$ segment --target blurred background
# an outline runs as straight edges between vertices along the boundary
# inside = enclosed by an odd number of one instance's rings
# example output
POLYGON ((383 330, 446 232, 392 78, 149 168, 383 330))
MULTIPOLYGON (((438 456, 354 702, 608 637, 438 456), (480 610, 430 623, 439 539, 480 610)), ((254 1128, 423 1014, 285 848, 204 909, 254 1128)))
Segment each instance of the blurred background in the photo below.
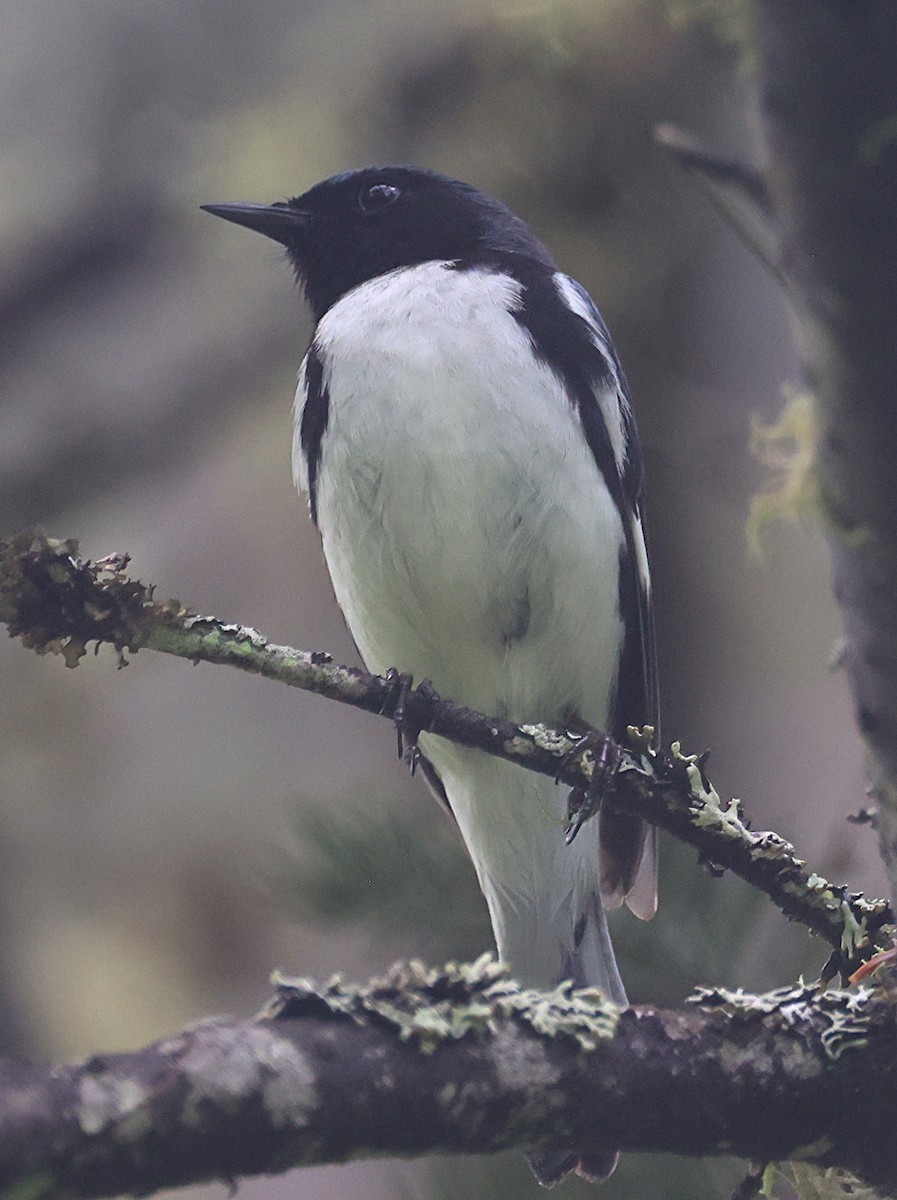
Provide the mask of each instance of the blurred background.
MULTIPOLYGON (((786 307, 774 284, 650 141, 654 123, 674 120, 717 147, 755 157, 752 85, 728 6, 654 0, 113 0, 11 0, 0 5, 0 537, 37 522, 52 536, 78 536, 85 555, 130 551, 135 575, 201 611, 259 626, 270 638, 357 661, 328 584, 315 531, 290 482, 290 403, 309 326, 277 247, 198 212, 200 202, 284 199, 334 171, 390 161, 432 166, 498 194, 523 216, 602 306, 630 378, 646 453, 665 736, 711 752, 710 776, 723 794, 740 796, 755 827, 774 827, 823 873, 876 894, 884 885, 871 833, 844 818, 864 802, 860 752, 843 680, 829 669, 838 629, 821 535, 789 525, 767 531, 762 559, 749 557, 744 522, 764 473, 750 457, 750 421, 779 414, 783 382, 798 380, 786 307)), ((269 971, 363 979, 404 955, 435 961, 476 954, 491 943, 485 911, 458 838, 421 783, 404 777, 385 723, 238 673, 142 653, 123 671, 107 649, 74 672, 5 640, 0 645, 0 1051, 51 1059, 135 1046, 212 1012, 248 1013, 267 997, 269 971)), ((663 842, 661 912, 648 927, 621 913, 613 931, 632 1000, 676 1004, 698 981, 763 988, 817 973, 827 953, 734 879, 711 880, 688 850, 663 842)), ((351 1164, 240 1184, 239 1199, 535 1197, 539 1194, 518 1154, 499 1158, 351 1164)), ((740 1166, 627 1156, 602 1198, 725 1196, 740 1166)), ((596 1193, 571 1181, 570 1200, 596 1193)))

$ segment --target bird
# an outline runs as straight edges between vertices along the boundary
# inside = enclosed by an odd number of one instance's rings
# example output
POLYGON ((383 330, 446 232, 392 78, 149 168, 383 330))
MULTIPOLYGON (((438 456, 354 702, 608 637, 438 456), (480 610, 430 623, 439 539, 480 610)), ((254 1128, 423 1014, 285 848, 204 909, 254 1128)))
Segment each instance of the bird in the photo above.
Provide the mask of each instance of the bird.
MULTIPOLYGON (((628 384, 605 323, 586 289, 560 270, 546 246, 503 202, 467 183, 419 166, 384 166, 340 173, 283 202, 202 205, 207 212, 264 235, 284 247, 315 324, 296 388, 292 458, 295 483, 307 496, 337 600, 367 670, 430 680, 440 694, 485 714, 561 728, 585 737, 596 729, 623 740, 628 726, 658 726, 656 656, 644 515, 643 464, 628 384)), ((524 987, 549 988, 563 981, 599 988, 618 1006, 628 1003, 607 928, 606 911, 623 903, 647 920, 657 904, 655 832, 633 816, 605 808, 567 843, 567 800, 551 779, 424 731, 416 739, 421 769, 458 824, 488 908, 499 955, 524 987)), ((539 1182, 549 1187, 571 1171, 598 1182, 614 1170, 615 1152, 560 1145, 527 1156, 539 1182)))

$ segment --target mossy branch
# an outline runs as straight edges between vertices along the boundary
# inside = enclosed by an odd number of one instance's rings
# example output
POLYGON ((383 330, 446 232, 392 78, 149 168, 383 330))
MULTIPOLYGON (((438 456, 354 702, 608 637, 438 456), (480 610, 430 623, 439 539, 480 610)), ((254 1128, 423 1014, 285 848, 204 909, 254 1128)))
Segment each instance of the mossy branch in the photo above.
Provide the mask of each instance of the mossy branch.
MULTIPOLYGON (((69 667, 77 666, 90 642, 113 645, 124 666, 127 654, 148 648, 199 662, 226 664, 390 718, 396 701, 396 687, 390 680, 332 662, 331 655, 271 644, 258 630, 197 614, 176 600, 157 601, 151 588, 126 575, 127 555, 111 555, 94 562, 81 558, 75 541, 58 541, 34 532, 0 543, 0 621, 31 650, 61 654, 69 667)), ((605 802, 639 815, 696 848, 703 862, 730 870, 768 895, 787 916, 801 922, 835 948, 831 970, 849 971, 887 942, 893 915, 886 901, 865 899, 807 869, 790 844, 773 832, 752 832, 741 817, 737 800, 724 804, 705 776, 704 756, 684 755, 675 744, 669 752, 655 752, 635 730, 630 747, 621 748, 621 763, 605 802)), ((577 742, 570 734, 540 725, 522 725, 480 714, 437 696, 431 689, 417 688, 406 700, 408 722, 462 745, 473 747, 574 786, 590 779, 594 760, 591 751, 564 761, 577 742)))
POLYGON ((765 1162, 787 1158, 851 1169, 874 1183, 892 1184, 897 1176, 892 1134, 897 1118, 897 1037, 892 998, 864 990, 819 995, 805 987, 758 996, 703 991, 684 1010, 615 1009, 599 993, 560 987, 549 993, 522 990, 486 955, 476 963, 429 970, 417 963, 396 965, 385 978, 357 988, 335 978, 321 988, 306 980, 282 981, 274 1000, 253 1020, 207 1020, 144 1049, 51 1068, 0 1061, 0 1187, 5 1195, 95 1197, 129 1194, 383 1154, 479 1153, 562 1144, 695 1155, 734 1154, 765 1162))

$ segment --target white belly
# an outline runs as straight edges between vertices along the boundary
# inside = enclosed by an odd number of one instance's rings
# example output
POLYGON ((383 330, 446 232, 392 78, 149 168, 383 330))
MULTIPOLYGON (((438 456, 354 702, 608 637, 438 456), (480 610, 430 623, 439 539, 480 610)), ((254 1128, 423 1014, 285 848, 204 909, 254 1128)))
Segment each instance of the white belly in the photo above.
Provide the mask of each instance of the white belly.
POLYGON ((514 297, 503 277, 457 272, 432 263, 412 269, 419 276, 415 307, 401 311, 408 289, 397 274, 365 285, 326 314, 315 338, 324 357, 330 404, 319 472, 318 519, 336 595, 368 668, 380 672, 391 666, 430 678, 445 695, 486 712, 500 712, 518 720, 558 720, 568 708, 600 726, 606 718, 619 644, 616 546, 620 543, 619 516, 605 489, 574 412, 553 372, 531 359, 527 335, 506 307, 514 297), (370 291, 370 304, 359 306, 359 293, 370 291))

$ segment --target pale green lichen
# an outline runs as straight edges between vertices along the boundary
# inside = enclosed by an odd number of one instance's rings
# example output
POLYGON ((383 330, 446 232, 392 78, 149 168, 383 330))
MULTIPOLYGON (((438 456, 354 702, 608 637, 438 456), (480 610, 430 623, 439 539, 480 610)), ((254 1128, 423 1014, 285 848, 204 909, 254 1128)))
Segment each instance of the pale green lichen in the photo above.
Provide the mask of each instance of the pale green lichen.
MULTIPOLYGON (((880 1200, 881 1193, 862 1182, 845 1169, 832 1167, 824 1168, 808 1162, 770 1163, 764 1171, 761 1195, 769 1200, 783 1200, 796 1194, 800 1200, 875 1200, 880 1200)), ((821 1139, 812 1146, 801 1148, 802 1156, 809 1157, 824 1153, 831 1148, 830 1139, 821 1139)))
POLYGON ((144 1110, 148 1100, 148 1092, 144 1085, 129 1077, 119 1077, 110 1072, 88 1072, 80 1078, 77 1114, 79 1125, 87 1136, 96 1136, 113 1123, 122 1132, 126 1127, 124 1118, 129 1118, 128 1127, 133 1126, 132 1131, 136 1137, 140 1132, 140 1127, 147 1128, 150 1117, 144 1115, 142 1124, 140 1115, 144 1110))
POLYGON ((683 754, 680 743, 674 742, 671 747, 672 760, 683 765, 691 796, 690 812, 698 828, 711 829, 729 839, 746 844, 752 856, 772 862, 789 859, 793 875, 783 872, 779 881, 782 889, 804 905, 812 895, 814 906, 840 916, 842 924, 840 948, 847 961, 852 961, 863 947, 869 944, 869 918, 878 918, 877 925, 888 906, 885 900, 867 900, 858 892, 845 897, 845 889, 832 884, 814 871, 804 878, 798 874, 807 864, 796 857, 793 845, 772 831, 756 832, 749 830, 741 818, 739 801, 734 797, 726 806, 702 773, 700 756, 683 754))
MULTIPOLYGON (((834 1142, 830 1135, 824 1135, 811 1142, 794 1148, 793 1155, 794 1159, 803 1159, 818 1158, 828 1153, 830 1153, 834 1146, 834 1142)), ((823 1169, 819 1169, 821 1174, 823 1169)))
POLYGON ((871 1012, 872 990, 860 987, 855 991, 833 990, 822 992, 817 987, 800 984, 796 987, 779 989, 763 994, 746 993, 741 989, 699 988, 687 1001, 703 1008, 724 1012, 734 1020, 756 1020, 777 1015, 788 1028, 815 1029, 823 1051, 830 1060, 837 1060, 845 1051, 860 1049, 868 1043, 873 1016, 871 1012))
POLYGON ((734 797, 725 808, 719 795, 702 773, 700 756, 682 754, 681 743, 673 742, 671 746, 671 756, 674 761, 683 765, 693 801, 690 810, 698 827, 715 829, 726 837, 739 840, 751 836, 740 816, 740 801, 734 797))
POLYGON ((818 436, 814 397, 808 392, 784 387, 786 405, 777 421, 766 424, 754 416, 751 432, 751 449, 770 474, 766 489, 753 498, 747 526, 748 540, 752 552, 759 557, 762 549, 762 534, 764 527, 776 520, 804 518, 817 515, 821 508, 815 464, 818 436))
POLYGON ((626 728, 626 738, 629 748, 643 758, 651 755, 653 748, 656 732, 656 728, 652 725, 634 726, 629 724, 626 728))
POLYGON ((544 1053, 544 1048, 537 1042, 512 1037, 498 1033, 495 1061, 496 1080, 502 1092, 519 1094, 522 1089, 534 1093, 537 1103, 543 1103, 550 1090, 560 1083, 562 1077, 561 1068, 544 1053))
POLYGON ((850 905, 846 900, 841 899, 840 908, 844 926, 841 941, 841 950, 848 961, 852 961, 860 947, 868 942, 868 929, 864 919, 858 921, 854 915, 850 905))
POLYGON ((519 726, 522 733, 528 737, 536 747, 556 757, 562 757, 576 747, 577 739, 541 724, 523 724, 519 726))
POLYGON ((309 980, 276 977, 277 995, 259 1016, 266 1018, 311 1015, 362 1020, 373 1018, 391 1025, 402 1039, 415 1043, 425 1053, 433 1053, 443 1042, 495 1032, 503 1022, 516 1021, 543 1035, 572 1038, 584 1050, 594 1050, 600 1042, 615 1035, 620 1010, 597 989, 575 990, 570 983, 562 983, 548 993, 521 988, 512 980, 509 969, 486 953, 471 964, 450 963, 440 968, 428 968, 418 961, 395 965, 386 976, 362 986, 348 985, 337 975, 320 987, 309 980))
POLYGON ((616 769, 618 774, 633 772, 652 780, 656 774, 654 742, 656 731, 650 724, 643 726, 627 726, 626 733, 627 751, 616 769))
POLYGON ((794 866, 801 869, 806 865, 805 861, 796 857, 794 846, 779 835, 771 831, 755 832, 749 831, 744 827, 754 847, 766 858, 773 859, 787 857, 791 858, 794 866))
POLYGON ((189 1087, 183 1102, 183 1119, 186 1126, 202 1125, 208 1104, 225 1112, 243 1103, 248 1094, 257 1090, 275 1128, 304 1128, 318 1104, 314 1072, 302 1050, 287 1038, 272 1038, 270 1029, 247 1030, 245 1026, 233 1028, 210 1021, 194 1026, 178 1056, 181 1071, 189 1087), (206 1027, 210 1034, 208 1040, 204 1035, 206 1027))

